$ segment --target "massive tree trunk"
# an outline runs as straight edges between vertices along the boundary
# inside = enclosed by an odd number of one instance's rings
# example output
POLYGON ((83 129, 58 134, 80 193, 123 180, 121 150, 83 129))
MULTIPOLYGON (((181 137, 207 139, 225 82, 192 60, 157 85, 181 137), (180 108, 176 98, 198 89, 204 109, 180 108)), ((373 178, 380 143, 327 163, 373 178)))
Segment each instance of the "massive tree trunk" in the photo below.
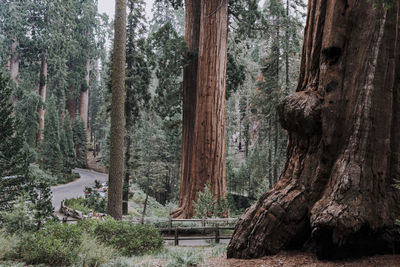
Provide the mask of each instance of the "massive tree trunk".
POLYGON ((198 61, 196 66, 195 58, 185 71, 184 114, 184 123, 181 183, 179 208, 172 215, 176 217, 186 218, 194 215, 193 202, 197 200, 198 192, 204 189, 205 183, 210 183, 213 192, 217 199, 225 197, 226 184, 225 179, 225 94, 226 72, 227 42, 227 0, 218 1, 204 0, 202 1, 186 1, 187 13, 186 35, 190 53, 195 53, 198 43, 198 61))
POLYGON ((110 142, 109 188, 108 197, 107 213, 115 219, 120 220, 122 217, 122 200, 124 165, 124 128, 125 120, 124 116, 125 94, 125 74, 126 52, 126 16, 127 0, 116 0, 115 28, 113 57, 112 68, 112 94, 111 113, 110 142))
POLYGON ((198 53, 200 34, 200 6, 201 0, 186 0, 185 3, 186 20, 185 31, 185 39, 187 46, 187 52, 186 57, 189 62, 185 67, 183 81, 183 108, 182 141, 181 175, 180 180, 179 208, 170 214, 174 217, 186 218, 190 217, 189 212, 192 200, 190 199, 189 190, 190 186, 194 183, 193 177, 190 176, 191 172, 193 151, 193 136, 196 102, 196 96, 198 61, 198 53))
MULTIPOLYGON (((225 155, 225 97, 226 75, 227 49, 227 0, 216 1, 212 0, 203 0, 201 4, 201 19, 199 49, 197 86, 193 144, 192 167, 190 175, 194 181, 190 188, 192 200, 197 200, 197 195, 199 191, 203 190, 206 183, 210 183, 212 191, 218 200, 225 197, 226 186, 225 155)), ((193 216, 191 208, 189 214, 193 216)))
MULTIPOLYGON (((41 59, 40 78, 39 83, 38 92, 41 98, 43 105, 46 101, 47 81, 48 68, 47 59, 47 52, 46 52, 42 54, 41 59)), ((41 106, 38 111, 39 115, 39 127, 37 137, 37 142, 39 143, 42 141, 43 137, 44 126, 45 120, 45 110, 44 106, 42 106, 41 106)))
POLYGON ((89 101, 89 94, 90 74, 90 67, 91 67, 90 63, 90 59, 87 59, 86 66, 86 70, 85 81, 86 85, 81 87, 80 96, 80 105, 79 110, 80 116, 82 119, 84 123, 85 127, 85 131, 88 132, 88 121, 89 101))
POLYGON ((400 179, 400 4, 394 0, 391 8, 384 7, 379 2, 377 7, 367 1, 339 1, 309 0, 301 69, 297 92, 283 100, 278 107, 281 125, 290 132, 286 164, 280 179, 273 189, 265 194, 241 216, 227 251, 228 257, 251 258, 277 253, 281 249, 301 247, 306 243, 324 258, 350 256, 376 252, 393 252, 395 244, 400 240, 394 224, 395 218, 400 216, 400 195, 392 186, 394 179, 400 179))

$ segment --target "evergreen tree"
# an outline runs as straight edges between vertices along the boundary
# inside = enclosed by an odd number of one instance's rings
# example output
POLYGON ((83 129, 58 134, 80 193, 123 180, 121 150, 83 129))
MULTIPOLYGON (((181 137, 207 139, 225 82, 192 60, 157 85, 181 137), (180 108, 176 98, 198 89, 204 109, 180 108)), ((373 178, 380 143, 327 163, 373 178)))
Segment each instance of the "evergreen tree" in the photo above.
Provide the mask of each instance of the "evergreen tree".
POLYGON ((72 127, 70 117, 68 113, 68 111, 65 112, 63 120, 60 131, 60 147, 63 157, 64 174, 71 174, 73 168, 75 164, 75 153, 73 135, 72 127))
POLYGON ((5 78, 3 73, 0 72, 0 155, 0 210, 7 210, 11 208, 16 198, 21 192, 26 175, 27 170, 26 155, 23 149, 23 134, 19 127, 14 115, 13 105, 12 105, 11 100, 12 90, 8 79, 5 78))
POLYGON ((73 141, 75 149, 75 158, 76 166, 80 168, 85 168, 87 164, 87 153, 86 149, 87 141, 87 137, 83 120, 79 117, 77 116, 74 121, 73 128, 73 141))
POLYGON ((155 91, 156 94, 154 99, 153 106, 159 116, 163 118, 165 126, 177 125, 176 121, 181 120, 182 108, 182 81, 183 67, 185 62, 183 56, 186 49, 184 39, 176 32, 171 23, 166 23, 156 32, 151 36, 151 44, 153 48, 156 59, 156 69, 155 73, 157 78, 158 84, 155 91))
POLYGON ((123 189, 123 214, 128 214, 129 183, 131 172, 130 160, 131 154, 130 150, 132 141, 131 136, 132 126, 137 123, 143 109, 148 106, 149 101, 151 97, 149 91, 149 87, 151 75, 147 55, 147 43, 144 34, 146 30, 145 5, 145 1, 128 0, 129 11, 127 24, 126 65, 126 71, 125 86, 126 90, 125 105, 125 129, 126 133, 125 138, 125 173, 123 189))
POLYGON ((50 171, 51 174, 61 177, 63 170, 63 159, 60 147, 60 141, 59 118, 58 113, 56 109, 55 103, 55 99, 52 97, 47 103, 47 111, 45 117, 46 122, 44 130, 44 137, 42 145, 42 151, 41 155, 42 161, 42 165, 44 169, 50 171))

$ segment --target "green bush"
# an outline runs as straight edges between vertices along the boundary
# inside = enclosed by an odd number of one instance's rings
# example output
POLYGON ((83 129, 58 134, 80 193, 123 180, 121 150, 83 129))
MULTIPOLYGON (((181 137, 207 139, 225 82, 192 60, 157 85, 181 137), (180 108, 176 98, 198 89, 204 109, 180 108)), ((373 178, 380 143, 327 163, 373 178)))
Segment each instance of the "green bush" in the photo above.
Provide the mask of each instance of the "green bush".
POLYGON ((6 232, 11 234, 29 231, 34 230, 36 227, 35 221, 26 209, 26 205, 23 203, 18 203, 13 206, 14 209, 10 212, 0 212, 1 221, 0 219, 0 225, 6 232))
POLYGON ((16 256, 15 250, 19 242, 19 237, 15 235, 10 235, 6 233, 2 232, 0 232, 0 260, 11 260, 15 258, 16 256))
POLYGON ((196 218, 197 217, 201 218, 206 217, 227 217, 229 208, 228 207, 228 202, 226 199, 222 199, 218 202, 211 190, 210 184, 206 184, 203 191, 199 192, 198 199, 194 204, 196 218))
POLYGON ((108 219, 98 223, 94 230, 94 234, 98 239, 106 244, 114 247, 120 251, 122 255, 127 256, 138 255, 158 250, 162 248, 164 241, 160 234, 159 230, 152 226, 148 225, 134 225, 128 222, 124 222, 108 219))
POLYGON ((42 263, 54 266, 58 266, 71 265, 78 258, 82 237, 81 229, 76 225, 71 225, 57 223, 53 224, 48 224, 38 231, 24 236, 18 246, 18 252, 21 259, 28 263, 37 264, 42 263))
POLYGON ((88 234, 84 232, 82 242, 79 249, 79 255, 78 262, 75 264, 78 266, 98 266, 104 264, 110 263, 111 259, 115 258, 118 254, 116 250, 112 247, 111 247, 99 242, 99 241, 88 234))
POLYGON ((178 250, 172 250, 168 253, 167 257, 170 259, 167 264, 166 266, 169 267, 182 267, 193 266, 197 266, 203 262, 204 260, 201 254, 196 251, 193 249, 182 249, 178 250))
POLYGON ((103 198, 98 195, 94 195, 87 198, 83 198, 83 197, 68 199, 65 201, 65 205, 70 208, 81 211, 85 214, 87 214, 92 210, 99 213, 105 213, 106 209, 106 198, 103 198))

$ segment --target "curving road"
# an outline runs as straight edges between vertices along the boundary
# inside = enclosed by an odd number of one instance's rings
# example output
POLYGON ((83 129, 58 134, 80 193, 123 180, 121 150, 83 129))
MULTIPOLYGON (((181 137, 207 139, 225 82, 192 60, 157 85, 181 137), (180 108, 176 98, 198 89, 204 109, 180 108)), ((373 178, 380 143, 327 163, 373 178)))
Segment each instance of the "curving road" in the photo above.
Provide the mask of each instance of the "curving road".
POLYGON ((95 180, 99 180, 100 182, 104 182, 108 181, 108 174, 101 173, 90 170, 84 169, 74 169, 73 171, 80 174, 81 178, 74 181, 70 183, 51 187, 53 198, 52 203, 56 213, 59 210, 61 205, 61 201, 67 198, 73 198, 77 197, 84 196, 84 190, 86 186, 93 186, 95 180))

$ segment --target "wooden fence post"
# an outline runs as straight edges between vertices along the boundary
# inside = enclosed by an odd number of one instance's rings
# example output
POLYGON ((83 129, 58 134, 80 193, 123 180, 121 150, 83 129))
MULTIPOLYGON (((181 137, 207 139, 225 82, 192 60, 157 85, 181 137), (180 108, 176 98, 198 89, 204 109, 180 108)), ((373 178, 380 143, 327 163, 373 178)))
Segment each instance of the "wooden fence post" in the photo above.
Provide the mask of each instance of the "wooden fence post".
POLYGON ((175 227, 175 246, 178 246, 179 244, 178 233, 178 229, 179 228, 175 227))
POLYGON ((220 240, 219 225, 220 224, 216 224, 216 228, 215 239, 216 244, 219 244, 220 240))
POLYGON ((168 231, 169 234, 171 234, 172 228, 172 217, 170 214, 169 218, 168 231))

